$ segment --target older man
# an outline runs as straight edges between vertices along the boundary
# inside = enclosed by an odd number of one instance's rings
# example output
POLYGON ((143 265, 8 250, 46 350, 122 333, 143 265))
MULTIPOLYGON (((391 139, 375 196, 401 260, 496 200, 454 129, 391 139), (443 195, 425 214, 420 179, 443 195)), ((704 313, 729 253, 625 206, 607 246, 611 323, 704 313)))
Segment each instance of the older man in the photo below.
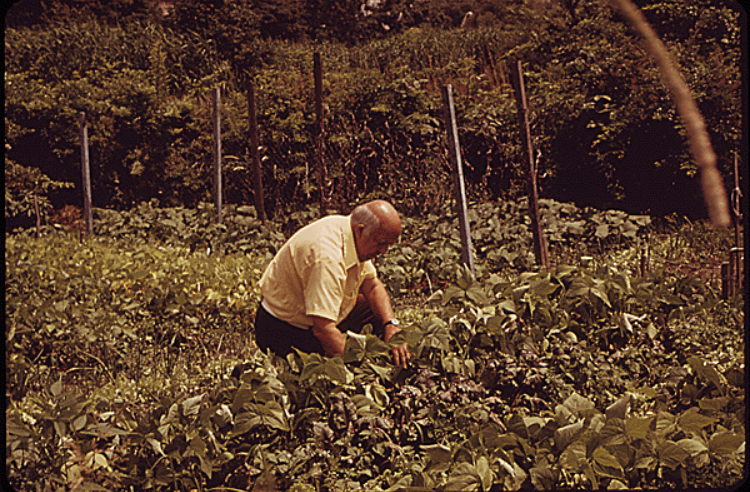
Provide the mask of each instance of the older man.
MULTIPOLYGON (((255 320, 255 335, 258 346, 263 349, 269 348, 279 355, 286 355, 295 347, 306 352, 315 352, 331 356, 344 354, 345 331, 359 332, 365 324, 372 323, 376 332, 380 332, 386 342, 400 330, 386 288, 377 277, 376 269, 370 260, 385 252, 389 246, 397 242, 401 231, 401 219, 392 204, 382 200, 375 200, 356 207, 349 216, 333 215, 320 219, 297 231, 282 247, 267 268, 259 282, 262 298, 255 320)), ((393 363, 405 368, 411 355, 406 345, 392 347, 393 363)))

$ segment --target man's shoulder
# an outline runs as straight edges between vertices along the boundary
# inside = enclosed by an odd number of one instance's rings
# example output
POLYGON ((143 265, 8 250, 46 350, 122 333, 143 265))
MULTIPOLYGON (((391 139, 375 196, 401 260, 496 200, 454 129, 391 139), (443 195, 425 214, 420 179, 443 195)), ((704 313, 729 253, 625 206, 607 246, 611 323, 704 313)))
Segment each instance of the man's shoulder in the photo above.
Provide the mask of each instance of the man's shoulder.
POLYGON ((345 230, 345 228, 349 226, 349 217, 340 215, 328 215, 309 224, 299 231, 301 235, 334 233, 345 230))
POLYGON ((347 216, 335 215, 330 215, 313 222, 300 230, 294 235, 293 240, 297 247, 304 247, 316 250, 325 250, 333 248, 334 251, 339 251, 342 245, 349 226, 349 219, 347 216))

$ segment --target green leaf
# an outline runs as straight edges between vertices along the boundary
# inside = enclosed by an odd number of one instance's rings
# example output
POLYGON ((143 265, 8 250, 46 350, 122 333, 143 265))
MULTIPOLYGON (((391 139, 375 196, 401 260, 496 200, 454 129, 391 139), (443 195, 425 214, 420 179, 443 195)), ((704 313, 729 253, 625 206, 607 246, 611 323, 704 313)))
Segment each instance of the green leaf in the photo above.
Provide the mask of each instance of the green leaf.
POLYGON ((612 479, 608 486, 607 487, 608 490, 626 490, 630 488, 624 483, 618 479, 612 479))
POLYGON ((712 435, 709 441, 709 450, 713 453, 723 455, 731 454, 737 450, 741 444, 745 442, 745 438, 744 435, 738 434, 731 432, 721 432, 712 435))
POLYGON ((476 305, 481 307, 486 306, 490 304, 490 300, 489 300, 481 286, 475 285, 466 290, 466 296, 476 305))
POLYGON ((629 409, 631 397, 630 395, 626 395, 615 402, 608 407, 605 412, 607 419, 616 418, 625 419, 629 409))
POLYGON ((583 417, 591 410, 595 409, 594 403, 590 400, 576 393, 572 393, 564 402, 563 405, 574 415, 578 417, 583 417))
POLYGON ((493 483, 493 473, 490 468, 488 460, 485 456, 481 456, 477 461, 475 466, 477 474, 478 474, 481 480, 482 490, 489 491, 493 483))
POLYGON ((586 445, 582 440, 578 440, 567 446, 561 455, 560 460, 560 464, 565 469, 574 472, 581 472, 583 465, 587 462, 586 445))
POLYGON ((94 469, 99 468, 103 468, 108 469, 109 467, 108 461, 105 455, 104 455, 100 453, 95 453, 94 456, 94 465, 95 463, 94 469))
POLYGON ((599 289, 595 288, 591 288, 590 290, 591 294, 592 294, 601 300, 606 306, 611 308, 611 305, 608 297, 606 293, 603 291, 599 289))
POLYGON ((696 456, 696 455, 709 450, 701 441, 695 438, 691 439, 686 438, 679 441, 678 440, 676 444, 689 453, 691 457, 696 456))
POLYGON ((647 435, 654 418, 642 418, 630 417, 625 420, 625 434, 632 439, 645 439, 647 435))
POLYGON ((475 467, 468 463, 459 463, 451 473, 445 485, 444 490, 447 491, 472 491, 480 489, 482 484, 481 479, 475 467))
POLYGON ((451 449, 446 446, 438 444, 430 445, 421 446, 420 449, 425 452, 428 459, 428 469, 431 471, 435 471, 439 472, 446 471, 451 467, 451 449))
POLYGON ((585 462, 582 466, 585 475, 591 483, 594 490, 596 490, 599 488, 599 484, 598 480, 597 475, 593 468, 589 462, 585 462))
POLYGON ((200 404, 206 394, 204 393, 195 397, 189 398, 182 402, 182 411, 185 416, 198 414, 200 408, 200 404))
POLYGON ((605 447, 599 446, 594 451, 592 455, 593 460, 600 465, 606 467, 622 470, 622 468, 620 464, 617 460, 605 447))
POLYGON ((690 453, 674 442, 670 440, 666 440, 658 445, 657 450, 658 459, 666 468, 674 469, 680 466, 684 465, 685 461, 690 457, 690 453))
POLYGON ((730 401, 730 398, 724 397, 711 398, 705 397, 707 398, 701 398, 698 403, 701 410, 705 410, 711 412, 718 412, 723 410, 730 401))
POLYGON ((87 420, 87 416, 84 414, 75 419, 72 424, 72 429, 75 431, 81 430, 86 424, 87 420))
POLYGON ((332 358, 327 358, 323 365, 323 373, 332 381, 341 384, 347 384, 351 382, 353 378, 353 374, 347 370, 346 366, 345 366, 341 357, 337 356, 332 358))
POLYGON ((693 356, 688 359, 688 364, 698 377, 707 382, 713 383, 717 388, 722 389, 727 383, 723 375, 718 372, 714 367, 699 357, 693 356))
POLYGON ((315 352, 310 354, 305 354, 306 359, 303 359, 304 366, 300 376, 300 384, 310 385, 314 384, 317 379, 322 373, 325 361, 323 357, 315 352))
POLYGON ((695 411, 686 411, 677 419, 677 425, 684 431, 689 434, 696 434, 700 435, 703 429, 704 428, 716 422, 716 419, 702 415, 695 411))
POLYGON ((579 420, 579 421, 557 429, 554 432, 554 439, 555 445, 559 451, 565 450, 572 442, 576 440, 583 430, 584 426, 583 420, 579 420))
POLYGON ((149 443, 153 450, 162 456, 166 456, 163 450, 160 442, 153 438, 146 438, 146 441, 149 443))
POLYGON ((196 455, 194 456, 206 457, 207 447, 205 443, 200 437, 196 437, 191 439, 189 443, 189 449, 196 455))
POLYGON ((558 471, 550 467, 534 467, 530 469, 530 475, 532 483, 537 490, 552 490, 554 489, 558 479, 558 471))
POLYGON ((508 431, 512 432, 525 439, 529 438, 528 430, 526 426, 524 418, 521 415, 514 413, 508 421, 507 424, 508 431))
POLYGON ((51 385, 50 389, 50 393, 51 393, 53 397, 57 397, 61 394, 62 390, 62 381, 60 376, 56 382, 51 385))
POLYGON ((274 401, 270 401, 262 405, 257 406, 258 414, 261 418, 261 422, 268 427, 286 432, 290 429, 284 410, 278 402, 274 401))
POLYGON ((365 357, 366 346, 367 344, 367 339, 366 335, 355 333, 348 330, 343 359, 345 363, 350 363, 360 361, 365 357))

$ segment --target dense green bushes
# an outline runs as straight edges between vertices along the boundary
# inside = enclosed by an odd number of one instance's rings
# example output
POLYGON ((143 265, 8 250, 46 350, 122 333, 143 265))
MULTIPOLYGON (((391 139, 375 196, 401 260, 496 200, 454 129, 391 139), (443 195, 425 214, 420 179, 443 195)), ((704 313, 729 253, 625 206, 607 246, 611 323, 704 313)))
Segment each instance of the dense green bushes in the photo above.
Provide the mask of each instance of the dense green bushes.
POLYGON ((130 211, 96 209, 95 237, 55 227, 43 227, 40 240, 30 231, 6 236, 6 474, 16 490, 83 488, 115 490, 252 490, 259 484, 280 490, 512 490, 538 488, 653 488, 729 487, 741 477, 745 457, 743 296, 721 300, 715 279, 703 280, 672 265, 673 260, 690 267, 724 253, 728 233, 689 224, 669 230, 656 229, 647 218, 616 211, 595 211, 544 199, 541 210, 556 265, 548 271, 537 271, 530 260, 524 201, 472 204, 470 214, 477 256, 477 277, 458 265, 456 218, 445 207, 421 219, 405 217, 403 239, 378 261, 379 272, 393 294, 406 329, 394 343, 408 342, 415 356, 407 371, 392 366, 387 345, 373 335, 349 336, 344 359, 295 354, 283 360, 258 352, 252 341, 251 320, 259 296, 254 286, 271 255, 287 236, 315 214, 303 212, 261 225, 250 206, 227 209, 224 226, 216 226, 211 206, 161 208, 147 202, 130 211), (639 274, 639 242, 649 246, 651 273, 639 274))
MULTIPOLYGON (((88 117, 95 206, 126 208, 155 197, 165 204, 191 206, 208 199, 211 155, 210 90, 222 87, 226 200, 238 204, 254 202, 248 152, 246 82, 255 82, 267 210, 302 209, 316 200, 312 58, 315 51, 322 52, 325 77, 327 188, 334 207, 368 196, 392 196, 412 210, 427 210, 444 200, 450 180, 445 156, 440 87, 448 83, 455 85, 459 131, 470 193, 475 197, 517 197, 524 189, 515 107, 508 82, 508 62, 523 61, 532 113, 533 135, 540 155, 541 195, 601 208, 624 207, 631 212, 704 214, 691 179, 695 172, 675 110, 653 67, 626 26, 609 7, 598 2, 569 2, 541 12, 514 2, 417 2, 409 9, 400 1, 366 16, 358 11, 339 15, 341 22, 359 26, 361 35, 400 11, 404 14, 388 35, 369 35, 356 41, 319 27, 325 16, 353 2, 321 2, 311 10, 298 3, 180 2, 172 14, 162 19, 137 1, 117 16, 118 3, 106 8, 81 0, 70 10, 50 8, 33 22, 20 18, 5 31, 5 61, 6 131, 6 182, 9 159, 24 167, 37 168, 52 181, 79 183, 78 112, 85 111, 88 117), (458 8, 478 13, 478 29, 456 29, 458 8), (296 10, 317 13, 318 18, 293 15, 296 10)), ((737 13, 719 4, 656 2, 642 5, 645 13, 671 49, 704 114, 726 179, 740 141, 739 32, 737 13)), ((18 212, 7 202, 26 203, 30 189, 11 185, 12 196, 6 197, 6 215, 18 212)), ((79 192, 49 195, 55 205, 80 203, 79 192)))

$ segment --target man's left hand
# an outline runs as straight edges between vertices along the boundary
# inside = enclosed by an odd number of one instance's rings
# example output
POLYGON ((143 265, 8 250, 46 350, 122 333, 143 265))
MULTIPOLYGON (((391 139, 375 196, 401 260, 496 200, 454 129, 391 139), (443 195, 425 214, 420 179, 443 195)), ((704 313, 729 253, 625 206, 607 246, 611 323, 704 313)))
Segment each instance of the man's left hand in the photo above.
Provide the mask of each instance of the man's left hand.
MULTIPOLYGON (((408 343, 403 343, 405 344, 392 346, 391 349, 394 364, 405 369, 411 356, 411 353, 408 348, 408 343)), ((401 331, 399 327, 392 324, 385 325, 385 333, 384 340, 387 342, 395 335, 401 331)))
POLYGON ((399 367, 406 368, 409 360, 411 357, 411 353, 408 348, 408 344, 402 344, 404 345, 394 346, 391 348, 394 364, 399 367))

